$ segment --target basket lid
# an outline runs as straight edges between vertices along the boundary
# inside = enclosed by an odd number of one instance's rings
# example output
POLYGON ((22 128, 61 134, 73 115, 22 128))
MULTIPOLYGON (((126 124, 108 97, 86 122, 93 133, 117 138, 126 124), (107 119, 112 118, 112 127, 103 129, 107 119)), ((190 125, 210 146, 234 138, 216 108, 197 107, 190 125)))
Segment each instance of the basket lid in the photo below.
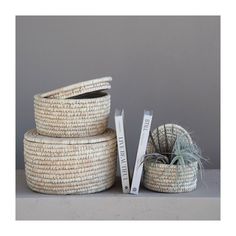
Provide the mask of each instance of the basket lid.
POLYGON ((58 138, 40 135, 37 131, 36 129, 32 129, 26 132, 24 136, 24 139, 31 142, 43 143, 50 144, 69 144, 67 145, 74 144, 90 144, 104 142, 115 138, 116 136, 115 132, 113 129, 109 128, 102 134, 98 135, 89 137, 77 138, 58 138))
POLYGON ((177 136, 182 136, 183 139, 185 139, 185 141, 191 144, 193 143, 192 139, 189 133, 182 127, 176 124, 165 124, 163 125, 162 125, 152 131, 152 136, 153 140, 150 138, 149 140, 147 149, 148 153, 153 152, 154 150, 153 142, 156 144, 157 151, 156 149, 155 151, 162 153, 162 150, 167 150, 174 145, 177 136))
POLYGON ((176 136, 181 136, 186 139, 189 143, 192 143, 192 139, 188 131, 183 128, 183 127, 176 124, 162 124, 164 125, 160 125, 157 129, 153 131, 154 135, 158 130, 159 136, 161 139, 165 138, 165 132, 167 136, 169 138, 176 138, 176 136))
POLYGON ((51 98, 55 98, 64 99, 73 97, 88 93, 105 90, 112 88, 109 82, 112 81, 112 77, 101 77, 103 78, 99 78, 91 80, 81 82, 70 85, 46 92, 40 95, 43 97, 51 98))

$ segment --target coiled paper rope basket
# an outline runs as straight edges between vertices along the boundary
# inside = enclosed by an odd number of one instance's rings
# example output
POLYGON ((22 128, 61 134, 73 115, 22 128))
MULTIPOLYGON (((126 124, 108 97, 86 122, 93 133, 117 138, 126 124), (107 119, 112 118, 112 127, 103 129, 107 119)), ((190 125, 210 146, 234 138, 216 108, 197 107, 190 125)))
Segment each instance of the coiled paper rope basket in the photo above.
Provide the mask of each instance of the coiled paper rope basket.
POLYGON ((54 194, 69 194, 76 193, 81 194, 98 192, 109 188, 114 184, 116 173, 116 138, 115 133, 112 129, 108 129, 101 135, 95 137, 81 138, 55 138, 42 136, 34 129, 25 133, 24 140, 24 155, 26 179, 28 185, 32 190, 43 193, 54 194))
MULTIPOLYGON (((191 191, 195 189, 197 185, 197 180, 198 166, 197 162, 193 162, 187 165, 173 165, 157 163, 150 161, 144 161, 144 168, 143 183, 146 188, 154 191, 161 192, 175 193, 178 192, 187 192, 191 191)), ((179 126, 174 124, 166 124, 159 127, 152 132, 152 135, 156 145, 159 153, 163 152, 168 147, 172 147, 175 140, 177 135, 181 135, 187 142, 192 143, 192 140, 189 134, 186 130, 179 126), (167 140, 165 136, 165 135, 167 135, 167 140), (168 143, 165 141, 168 140, 168 143)), ((147 149, 147 153, 152 153, 156 152, 150 140, 149 141, 147 149)))
POLYGON ((110 94, 100 91, 102 90, 111 88, 110 87, 109 81, 111 81, 111 77, 104 77, 106 78, 97 79, 83 82, 57 89, 43 94, 34 95, 34 108, 36 127, 37 131, 42 135, 54 137, 85 137, 98 135, 103 133, 107 128, 110 111, 110 94))

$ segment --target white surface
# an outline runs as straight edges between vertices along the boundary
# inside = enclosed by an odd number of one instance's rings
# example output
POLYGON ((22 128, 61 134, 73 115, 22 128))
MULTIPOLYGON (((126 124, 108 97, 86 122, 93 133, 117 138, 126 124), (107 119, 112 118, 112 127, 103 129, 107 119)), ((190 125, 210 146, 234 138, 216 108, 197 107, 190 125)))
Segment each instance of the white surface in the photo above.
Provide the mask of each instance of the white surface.
POLYGON ((204 182, 199 182, 198 187, 195 191, 189 193, 173 194, 168 194, 152 192, 145 189, 141 186, 139 195, 123 194, 120 182, 118 177, 116 185, 109 190, 100 193, 85 195, 49 195, 37 193, 32 191, 26 186, 24 170, 17 170, 16 175, 16 219, 21 220, 101 220, 105 219, 110 220, 220 220, 220 175, 219 170, 205 170, 204 182))

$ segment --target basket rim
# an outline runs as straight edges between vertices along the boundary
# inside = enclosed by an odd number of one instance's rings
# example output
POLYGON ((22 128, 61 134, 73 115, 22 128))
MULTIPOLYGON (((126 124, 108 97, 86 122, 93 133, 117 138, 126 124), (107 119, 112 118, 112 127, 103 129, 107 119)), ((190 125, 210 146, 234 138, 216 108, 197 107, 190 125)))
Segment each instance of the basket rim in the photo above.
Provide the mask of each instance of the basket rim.
POLYGON ((107 128, 104 133, 103 133, 99 135, 87 137, 61 137, 59 138, 55 137, 51 137, 39 134, 36 129, 31 129, 24 134, 24 139, 31 142, 41 143, 50 144, 66 144, 70 145, 77 144, 92 144, 96 143, 105 142, 112 139, 116 138, 116 134, 114 130, 110 128, 107 128))
MULTIPOLYGON (((110 94, 104 91, 100 90, 104 95, 98 97, 92 98, 81 98, 83 99, 75 98, 58 98, 44 97, 44 93, 43 95, 42 93, 34 95, 34 99, 38 99, 39 101, 39 98, 42 102, 44 100, 47 101, 66 101, 66 103, 74 103, 76 101, 85 101, 83 102, 92 101, 94 100, 95 101, 103 100, 103 99, 108 97, 109 99, 110 95, 110 94)), ((99 91, 95 91, 93 92, 97 92, 99 91)), ((82 95, 81 93, 80 95, 82 95)))
POLYGON ((147 169, 150 165, 151 166, 155 168, 174 168, 174 169, 176 168, 183 167, 183 168, 192 166, 197 165, 197 161, 194 161, 188 164, 182 165, 167 164, 161 163, 157 163, 149 161, 147 161, 143 163, 146 164, 147 169))

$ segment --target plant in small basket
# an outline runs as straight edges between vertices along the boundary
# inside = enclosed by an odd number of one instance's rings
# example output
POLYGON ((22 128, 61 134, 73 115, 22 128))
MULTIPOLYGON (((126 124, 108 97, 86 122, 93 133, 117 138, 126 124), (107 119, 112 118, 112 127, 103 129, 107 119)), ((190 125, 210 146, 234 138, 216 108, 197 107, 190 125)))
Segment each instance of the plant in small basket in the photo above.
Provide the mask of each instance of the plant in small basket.
POLYGON ((188 192, 194 190, 197 185, 197 179, 198 169, 200 170, 200 174, 202 174, 203 166, 202 161, 207 160, 202 157, 200 149, 192 140, 188 132, 180 126, 173 124, 166 124, 161 126, 160 126, 151 133, 144 161, 144 186, 151 190, 161 192, 188 192))

